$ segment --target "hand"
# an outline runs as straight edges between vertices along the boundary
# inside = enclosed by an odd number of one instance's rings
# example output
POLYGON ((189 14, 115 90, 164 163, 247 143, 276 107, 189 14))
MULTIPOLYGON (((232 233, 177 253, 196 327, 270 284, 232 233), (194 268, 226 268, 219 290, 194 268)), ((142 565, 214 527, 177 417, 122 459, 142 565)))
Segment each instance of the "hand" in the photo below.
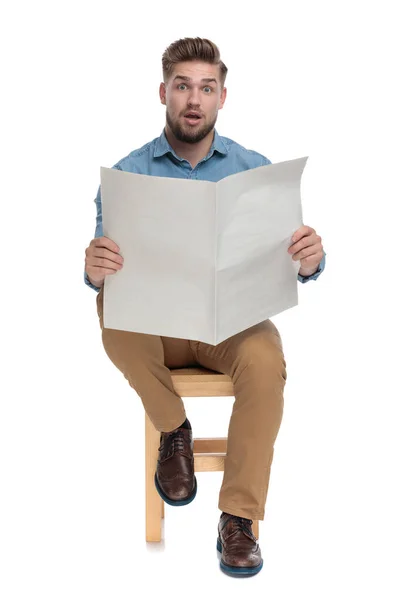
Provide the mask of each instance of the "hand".
POLYGON ((119 253, 119 247, 109 238, 102 236, 91 240, 90 244, 85 251, 86 256, 85 263, 85 270, 90 280, 96 287, 100 287, 104 282, 106 275, 113 274, 122 268, 124 259, 119 253))
POLYGON ((314 274, 317 270, 320 263, 324 255, 321 236, 317 235, 314 229, 308 226, 304 225, 293 234, 292 238, 293 244, 289 247, 288 252, 293 255, 293 260, 300 260, 301 268, 300 266, 299 274, 303 276, 308 276, 314 274))

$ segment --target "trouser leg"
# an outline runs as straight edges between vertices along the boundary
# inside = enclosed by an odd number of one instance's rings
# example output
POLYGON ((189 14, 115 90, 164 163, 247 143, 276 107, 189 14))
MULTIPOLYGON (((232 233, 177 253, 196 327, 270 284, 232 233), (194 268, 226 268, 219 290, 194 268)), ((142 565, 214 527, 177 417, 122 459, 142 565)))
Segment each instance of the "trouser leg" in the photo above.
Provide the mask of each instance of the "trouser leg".
POLYGON ((275 442, 282 421, 284 400, 283 393, 286 380, 286 363, 284 358, 281 339, 278 330, 271 321, 267 320, 236 335, 215 346, 195 341, 194 354, 199 364, 203 366, 231 376, 234 387, 235 399, 228 431, 227 452, 224 474, 219 499, 220 510, 255 520, 263 520, 275 442))
POLYGON ((104 348, 109 358, 122 373, 140 397, 146 412, 157 430, 162 431, 170 431, 176 428, 185 421, 186 416, 182 398, 175 392, 169 368, 179 368, 195 364, 191 345, 188 340, 162 337, 153 335, 104 328, 103 317, 103 286, 97 296, 97 308, 102 334, 102 340, 104 348))

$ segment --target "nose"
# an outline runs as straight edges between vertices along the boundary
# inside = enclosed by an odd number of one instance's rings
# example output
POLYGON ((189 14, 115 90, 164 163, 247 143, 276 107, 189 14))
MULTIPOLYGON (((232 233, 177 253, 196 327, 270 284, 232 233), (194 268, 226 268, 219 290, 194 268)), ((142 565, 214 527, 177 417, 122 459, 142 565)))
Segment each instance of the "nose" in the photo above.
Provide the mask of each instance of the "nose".
POLYGON ((190 107, 194 108, 200 106, 199 95, 199 90, 198 92, 197 88, 192 88, 191 93, 190 93, 188 102, 190 106, 190 107))

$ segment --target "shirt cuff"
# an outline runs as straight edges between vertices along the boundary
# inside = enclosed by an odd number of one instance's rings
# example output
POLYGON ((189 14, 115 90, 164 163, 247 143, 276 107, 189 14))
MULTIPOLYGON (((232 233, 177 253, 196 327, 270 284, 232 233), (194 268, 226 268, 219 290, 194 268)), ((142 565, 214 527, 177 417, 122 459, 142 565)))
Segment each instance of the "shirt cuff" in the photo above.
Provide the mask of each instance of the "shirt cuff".
POLYGON ((316 280, 320 275, 324 269, 325 267, 325 258, 326 254, 324 250, 324 255, 318 267, 317 271, 313 274, 309 276, 304 276, 300 275, 300 272, 298 275, 298 279, 301 283, 305 283, 312 280, 316 280))
POLYGON ((90 281, 86 272, 84 272, 84 282, 91 288, 98 292, 99 292, 101 288, 94 286, 90 281))

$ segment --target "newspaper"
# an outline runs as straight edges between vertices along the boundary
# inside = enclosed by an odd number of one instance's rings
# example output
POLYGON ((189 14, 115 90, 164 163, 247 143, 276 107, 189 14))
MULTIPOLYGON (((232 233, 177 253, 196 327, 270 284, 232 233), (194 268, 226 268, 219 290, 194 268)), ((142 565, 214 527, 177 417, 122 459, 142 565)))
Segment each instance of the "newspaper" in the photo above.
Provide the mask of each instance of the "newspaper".
POLYGON ((103 232, 119 246, 125 264, 121 270, 104 278, 104 327, 113 329, 200 341, 215 345, 242 331, 298 304, 297 279, 301 261, 294 261, 288 251, 293 233, 303 224, 300 189, 301 177, 308 157, 274 163, 231 175, 214 182, 144 175, 101 167, 101 188, 103 232))

